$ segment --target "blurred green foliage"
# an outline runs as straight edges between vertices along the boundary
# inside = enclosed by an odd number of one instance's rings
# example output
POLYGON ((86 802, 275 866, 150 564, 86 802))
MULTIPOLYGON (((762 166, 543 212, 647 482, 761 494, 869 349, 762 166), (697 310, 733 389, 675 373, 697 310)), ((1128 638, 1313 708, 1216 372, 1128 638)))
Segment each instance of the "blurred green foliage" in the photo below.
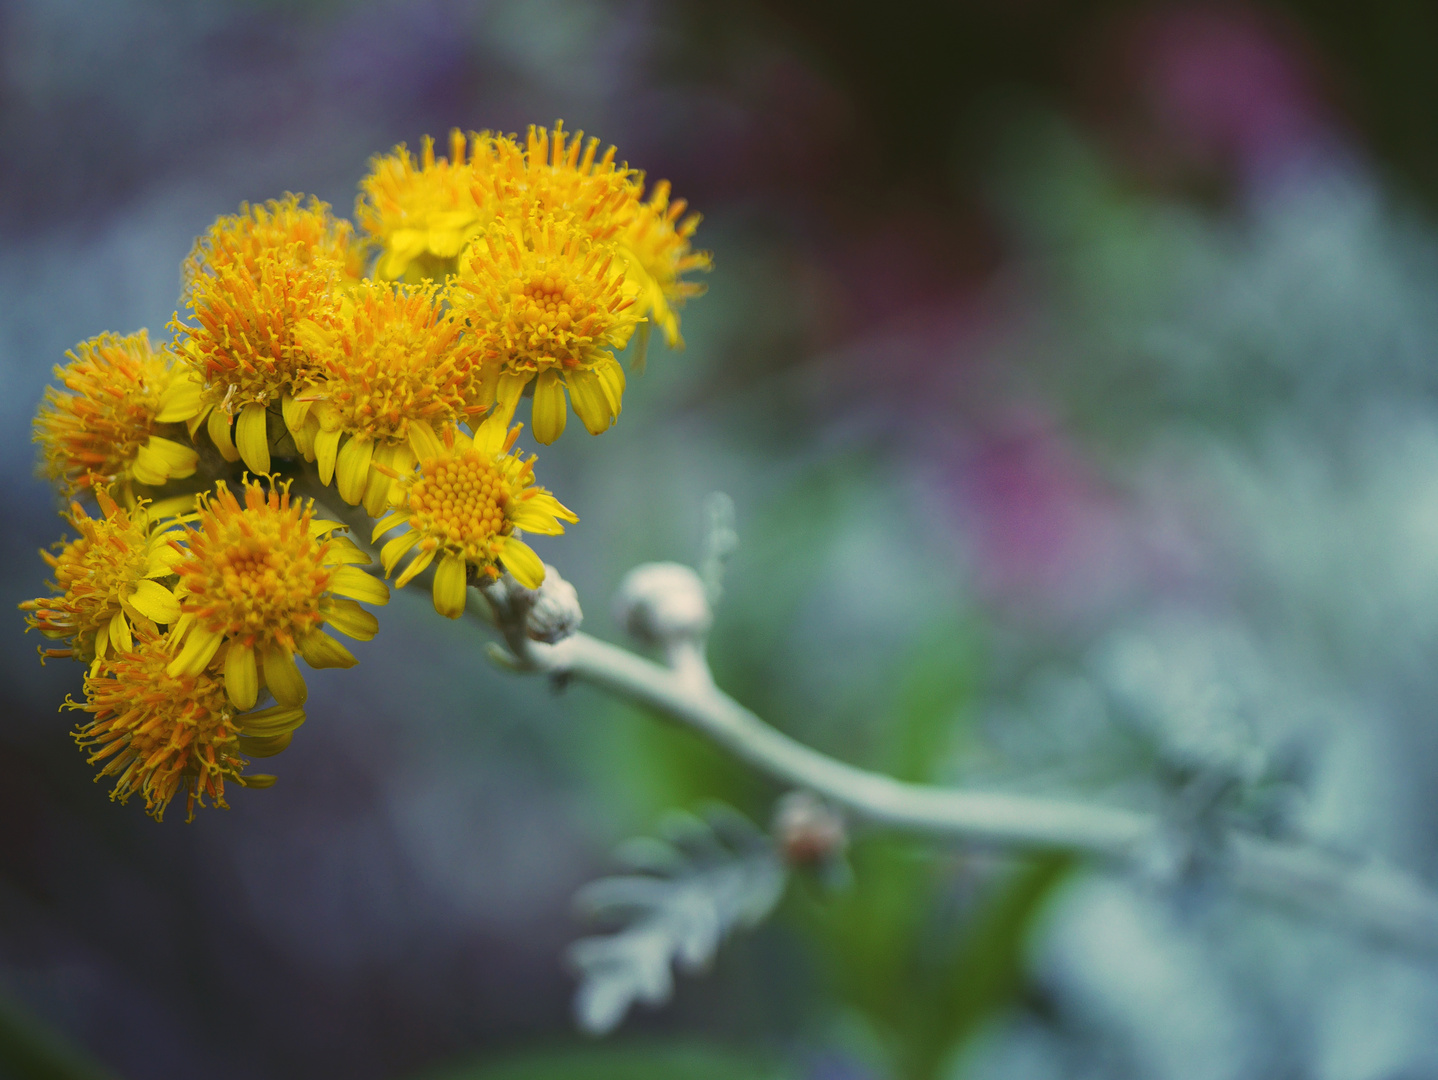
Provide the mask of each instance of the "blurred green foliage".
POLYGON ((426 1075, 426 1080, 742 1080, 780 1080, 787 1075, 774 1064, 736 1053, 694 1046, 660 1044, 606 1045, 542 1051, 515 1056, 496 1063, 445 1069, 426 1075))

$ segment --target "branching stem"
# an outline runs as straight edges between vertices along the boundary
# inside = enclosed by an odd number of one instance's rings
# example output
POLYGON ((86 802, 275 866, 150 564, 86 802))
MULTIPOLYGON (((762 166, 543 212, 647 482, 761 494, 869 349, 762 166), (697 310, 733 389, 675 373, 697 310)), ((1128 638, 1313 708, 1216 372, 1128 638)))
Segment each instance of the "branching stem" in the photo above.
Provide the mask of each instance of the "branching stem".
MULTIPOLYGON (((1183 843, 1158 815, 1077 801, 912 784, 843 763, 802 744, 775 729, 713 685, 582 633, 550 646, 506 632, 517 670, 583 681, 694 730, 782 784, 811 790, 872 824, 936 837, 1024 850, 1062 850, 1088 856, 1122 868, 1142 870, 1183 860, 1183 843)), ((1213 861, 1235 886, 1250 894, 1341 922, 1367 936, 1438 959, 1438 897, 1410 876, 1377 863, 1359 864, 1309 845, 1281 841, 1230 829, 1213 861)))

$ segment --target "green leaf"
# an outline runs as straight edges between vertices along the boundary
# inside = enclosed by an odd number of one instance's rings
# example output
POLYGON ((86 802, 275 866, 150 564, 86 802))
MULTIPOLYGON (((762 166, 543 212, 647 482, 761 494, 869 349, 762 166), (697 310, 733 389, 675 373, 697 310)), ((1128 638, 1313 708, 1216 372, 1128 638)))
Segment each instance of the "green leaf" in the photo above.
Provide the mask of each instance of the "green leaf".
POLYGON ((928 626, 911 647, 896 680, 894 747, 891 769, 898 778, 921 783, 933 779, 935 767, 952 747, 977 688, 982 670, 982 649, 978 630, 972 620, 947 617, 928 626))

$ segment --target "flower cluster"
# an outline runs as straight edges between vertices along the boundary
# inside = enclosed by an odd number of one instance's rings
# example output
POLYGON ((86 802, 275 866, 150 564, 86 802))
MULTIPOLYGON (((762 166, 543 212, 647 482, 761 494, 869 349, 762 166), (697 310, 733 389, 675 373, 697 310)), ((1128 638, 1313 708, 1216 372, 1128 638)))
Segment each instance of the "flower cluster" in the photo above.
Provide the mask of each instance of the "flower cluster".
POLYGON ((137 793, 156 820, 182 791, 190 814, 207 800, 224 807, 226 784, 267 788, 276 778, 246 772, 251 759, 280 753, 304 720, 308 689, 301 668, 351 667, 358 661, 329 631, 365 642, 379 627, 368 606, 388 603, 389 586, 364 568, 373 559, 292 486, 368 513, 381 570, 400 588, 428 572, 434 608, 451 619, 465 612, 469 586, 510 575, 527 589, 541 586, 546 567, 523 535, 557 535, 578 518, 534 480, 535 459, 516 450, 518 406, 530 396, 532 434, 546 445, 562 436, 571 409, 591 435, 608 431, 620 414, 626 379, 616 355, 635 341, 631 366, 641 365, 651 323, 680 347, 678 308, 703 289, 684 275, 709 268, 709 256, 690 247, 697 220, 661 181, 647 193, 643 175, 560 124, 515 135, 452 132, 446 159, 426 137, 417 160, 402 146, 371 161, 351 225, 318 200, 289 195, 216 219, 185 261, 172 341, 153 347, 147 334, 101 334, 69 353, 34 422, 44 473, 70 501, 62 515, 78 535, 41 554, 54 573, 49 595, 20 604, 29 625, 51 641, 41 656, 74 658, 87 665, 76 738, 121 803, 137 793))

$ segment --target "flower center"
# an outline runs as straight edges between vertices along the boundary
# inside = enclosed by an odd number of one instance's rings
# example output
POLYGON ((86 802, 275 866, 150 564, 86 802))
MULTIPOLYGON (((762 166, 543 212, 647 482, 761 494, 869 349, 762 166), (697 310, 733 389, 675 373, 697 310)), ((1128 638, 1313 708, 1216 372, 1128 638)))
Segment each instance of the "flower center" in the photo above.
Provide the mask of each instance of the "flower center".
POLYGON ((194 612, 205 628, 241 638, 271 638, 289 643, 295 634, 315 629, 323 619, 317 609, 322 595, 328 588, 333 572, 323 564, 323 544, 309 537, 302 523, 288 515, 250 511, 222 525, 215 543, 203 551, 192 548, 194 557, 185 568, 184 582, 194 598, 194 612))
POLYGON ((531 281, 523 287, 523 294, 529 303, 523 308, 525 320, 533 331, 542 333, 547 327, 568 331, 574 323, 572 308, 577 292, 573 284, 546 276, 531 281))
POLYGON ((469 554, 479 556, 487 552, 489 542, 507 528, 504 511, 509 499, 508 486, 498 470, 480 453, 470 450, 451 458, 438 458, 426 461, 410 489, 408 506, 416 528, 442 538, 448 545, 463 549, 469 554))

